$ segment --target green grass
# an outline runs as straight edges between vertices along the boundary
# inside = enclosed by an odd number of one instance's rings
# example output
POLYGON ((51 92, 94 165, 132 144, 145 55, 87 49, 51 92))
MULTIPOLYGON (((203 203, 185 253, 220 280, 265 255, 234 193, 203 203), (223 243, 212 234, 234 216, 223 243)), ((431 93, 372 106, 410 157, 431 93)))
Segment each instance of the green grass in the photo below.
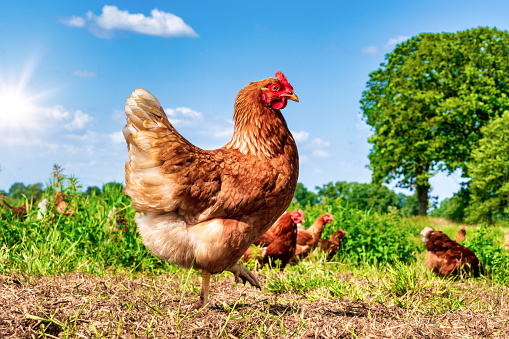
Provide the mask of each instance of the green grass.
MULTIPOLYGON (((427 226, 443 230, 453 239, 463 225, 455 224, 432 218, 404 218, 396 213, 380 214, 350 209, 341 205, 341 201, 329 201, 304 209, 307 227, 321 214, 331 211, 336 219, 324 231, 325 238, 341 227, 346 233, 341 249, 332 262, 327 262, 321 256, 289 266, 282 272, 266 265, 259 273, 264 277, 263 293, 270 297, 263 299, 264 307, 247 310, 245 297, 221 306, 226 318, 215 335, 228 338, 228 328, 239 323, 246 324, 246 331, 249 335, 262 337, 265 332, 281 335, 299 335, 307 325, 305 321, 299 322, 298 330, 289 331, 283 324, 283 315, 273 311, 280 295, 297 295, 309 302, 324 300, 348 300, 352 302, 391 305, 418 316, 431 316, 462 311, 481 312, 495 312, 496 305, 488 303, 481 296, 503 294, 509 283, 509 253, 501 248, 504 226, 467 226, 467 237, 463 243, 476 252, 490 273, 486 276, 455 281, 437 278, 424 265, 424 249, 419 232, 427 226), (258 319, 256 323, 251 322, 251 318, 258 319)), ((166 304, 151 300, 161 300, 162 288, 154 284, 147 287, 147 296, 139 300, 150 300, 151 317, 146 327, 146 336, 157 335, 156 318, 161 317, 170 319, 177 332, 181 331, 183 324, 199 314, 182 311, 185 299, 196 297, 200 287, 195 272, 181 269, 175 265, 157 259, 144 246, 135 228, 134 218, 135 212, 119 184, 109 184, 100 195, 87 195, 79 192, 77 185, 60 179, 59 186, 74 213, 68 217, 56 212, 56 203, 51 204, 42 219, 37 219, 37 208, 33 207, 24 220, 18 220, 8 211, 2 209, 0 223, 0 275, 23 275, 28 282, 32 276, 52 276, 73 272, 82 272, 102 277, 121 274, 130 277, 169 274, 180 286, 173 292, 180 298, 175 311, 169 312, 166 304), (126 220, 126 231, 116 231, 107 216, 114 206, 126 220)), ((66 314, 66 319, 58 318, 59 308, 51 311, 42 310, 36 314, 30 314, 28 318, 39 323, 41 335, 49 328, 60 327, 64 333, 74 334, 82 309, 66 314)), ((112 336, 123 327, 125 320, 112 317, 109 331, 112 336)), ((54 186, 44 192, 44 196, 54 202, 56 194, 54 186)), ((134 306, 133 302, 127 302, 120 307, 129 315, 134 306)), ((229 272, 214 276, 215 281, 232 276, 229 272)), ((99 328, 92 328, 97 337, 104 335, 99 328)))
POLYGON ((144 246, 135 228, 134 217, 135 212, 126 196, 118 185, 97 196, 84 194, 67 189, 62 190, 67 197, 69 208, 75 210, 71 216, 64 216, 56 211, 55 192, 49 188, 42 197, 49 198, 51 202, 43 219, 37 220, 37 206, 32 207, 25 220, 21 221, 14 217, 10 211, 2 210, 0 222, 0 273, 7 274, 15 273, 49 275, 78 271, 101 275, 105 271, 120 271, 153 273, 170 271, 174 265, 161 261, 153 256, 144 246), (115 231, 112 222, 108 222, 108 214, 115 207, 126 220, 126 232, 115 231))

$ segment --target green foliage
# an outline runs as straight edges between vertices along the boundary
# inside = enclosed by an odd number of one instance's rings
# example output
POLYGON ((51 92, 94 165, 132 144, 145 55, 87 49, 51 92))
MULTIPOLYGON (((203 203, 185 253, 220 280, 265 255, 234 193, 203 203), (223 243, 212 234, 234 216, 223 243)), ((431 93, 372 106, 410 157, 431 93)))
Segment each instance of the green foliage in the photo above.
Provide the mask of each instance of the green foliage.
POLYGON ((464 241, 464 245, 473 251, 489 272, 488 273, 491 279, 505 285, 509 285, 509 253, 504 249, 499 240, 504 238, 503 231, 483 225, 476 228, 475 231, 469 234, 464 241))
POLYGON ((471 192, 471 206, 467 208, 468 218, 468 222, 492 222, 501 219, 507 219, 509 216, 509 111, 505 111, 500 118, 495 119, 488 125, 481 129, 483 137, 473 151, 472 156, 472 160, 469 165, 469 172, 472 177, 470 182, 471 192))
POLYGON ((302 206, 311 206, 319 202, 318 197, 315 193, 308 191, 306 187, 301 183, 297 183, 296 189, 294 195, 294 201, 297 202, 302 206))
POLYGON ((464 185, 460 190, 460 191, 454 194, 453 197, 444 199, 440 204, 439 208, 434 209, 431 213, 431 216, 436 217, 441 217, 457 222, 464 222, 466 215, 466 209, 470 203, 470 191, 467 185, 464 185))
POLYGON ((82 271, 95 274, 103 274, 107 269, 119 270, 153 272, 161 272, 175 269, 175 265, 162 261, 155 257, 145 248, 135 227, 134 218, 135 211, 130 205, 130 199, 122 191, 121 184, 114 183, 105 185, 105 192, 98 196, 80 193, 76 178, 64 176, 60 170, 54 172, 54 183, 44 191, 44 196, 50 200, 43 218, 38 221, 36 208, 29 210, 27 219, 23 221, 16 219, 12 214, 2 210, 0 221, 0 274, 8 274, 14 272, 49 275, 75 271, 82 271), (108 214, 114 206, 125 219, 127 227, 124 232, 114 230, 114 224, 108 222, 108 214), (57 194, 64 196, 75 213, 65 216, 56 211, 55 198, 57 194))
POLYGON ((89 186, 88 188, 87 186, 86 194, 89 195, 99 195, 101 193, 101 189, 99 187, 95 186, 89 186))
POLYGON ((120 183, 115 182, 111 182, 103 185, 102 190, 103 193, 108 194, 108 193, 113 194, 119 194, 123 192, 123 185, 120 183))
POLYGON ((25 197, 31 199, 34 195, 38 199, 40 199, 42 195, 43 191, 43 183, 38 183, 26 186, 20 182, 15 182, 10 188, 7 196, 14 200, 19 201, 23 200, 25 197))
MULTIPOLYGON (((417 199, 415 195, 411 196, 407 196, 401 193, 397 194, 385 186, 353 182, 345 182, 339 181, 335 183, 331 182, 320 187, 315 187, 318 191, 317 198, 317 202, 326 199, 330 201, 340 198, 347 207, 369 212, 388 213, 391 208, 398 208, 403 216, 417 215, 417 199)), ((307 205, 300 204, 302 207, 307 205)), ((299 202, 301 200, 295 199, 299 202)))
POLYGON ((410 188, 415 187, 420 191, 419 198, 420 209, 425 210, 430 177, 440 171, 452 172, 459 168, 467 175, 467 164, 471 157, 471 150, 481 136, 480 128, 509 108, 508 94, 509 90, 509 34, 505 31, 480 27, 455 33, 422 33, 396 46, 393 52, 387 54, 379 69, 371 73, 361 100, 363 115, 369 125, 373 127, 374 135, 368 139, 374 145, 369 156, 374 183, 398 181, 398 186, 410 188))
MULTIPOLYGON (((419 234, 420 230, 407 224, 402 217, 397 214, 395 208, 388 214, 371 213, 352 208, 340 198, 330 200, 324 199, 318 204, 305 208, 305 224, 308 228, 319 216, 328 212, 333 213, 334 221, 325 228, 322 234, 322 238, 328 238, 337 230, 341 228, 346 232, 346 236, 342 239, 341 250, 338 254, 339 258, 355 264, 382 264, 396 262, 412 262, 416 259, 415 255, 419 250, 415 242, 410 239, 415 235, 419 234)), ((294 204, 288 209, 295 209, 300 206, 294 204)))
POLYGON ((402 193, 399 193, 398 196, 399 202, 399 206, 401 215, 409 217, 410 216, 417 216, 418 214, 418 202, 417 195, 416 193, 412 195, 408 196, 402 193))
POLYGON ((366 211, 382 213, 388 213, 390 206, 401 208, 402 197, 396 194, 385 186, 381 185, 376 185, 354 182, 345 182, 339 181, 334 184, 332 182, 322 186, 321 188, 317 187, 319 199, 323 199, 334 200, 339 198, 351 208, 366 211))

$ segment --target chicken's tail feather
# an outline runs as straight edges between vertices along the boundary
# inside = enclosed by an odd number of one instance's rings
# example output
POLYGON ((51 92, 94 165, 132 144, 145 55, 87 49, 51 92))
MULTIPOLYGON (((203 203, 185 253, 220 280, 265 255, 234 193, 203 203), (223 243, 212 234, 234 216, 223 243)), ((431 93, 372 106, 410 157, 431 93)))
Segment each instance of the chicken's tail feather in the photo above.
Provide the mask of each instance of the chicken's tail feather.
POLYGON ((162 146, 158 141, 163 140, 170 135, 175 136, 179 134, 169 122, 159 102, 154 96, 144 89, 136 89, 128 99, 125 106, 125 111, 127 118, 127 123, 123 130, 123 134, 127 143, 129 158, 125 165, 126 177, 125 175, 126 184, 125 191, 132 199, 134 208, 141 211, 165 211, 172 210, 173 206, 166 201, 161 202, 161 198, 170 196, 174 187, 167 182, 161 174, 161 167, 163 162, 158 156, 162 146))

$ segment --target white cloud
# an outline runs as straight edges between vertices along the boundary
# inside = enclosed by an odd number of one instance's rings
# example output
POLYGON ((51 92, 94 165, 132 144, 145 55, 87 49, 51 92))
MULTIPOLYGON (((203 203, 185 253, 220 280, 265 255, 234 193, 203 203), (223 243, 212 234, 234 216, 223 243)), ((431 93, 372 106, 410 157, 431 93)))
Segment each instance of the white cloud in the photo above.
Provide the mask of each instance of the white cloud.
POLYGON ((71 73, 71 74, 75 76, 88 78, 89 77, 96 77, 97 75, 97 73, 95 72, 84 70, 76 70, 71 73))
POLYGON ((312 154, 314 157, 321 158, 328 158, 330 156, 329 152, 322 149, 315 149, 317 150, 313 150, 312 154))
POLYGON ((62 127, 68 130, 80 130, 84 128, 92 122, 93 118, 88 114, 78 110, 73 113, 69 112, 62 105, 58 105, 53 107, 47 108, 38 108, 39 113, 40 113, 36 119, 44 119, 44 121, 38 121, 45 129, 56 128, 60 129, 62 127))
POLYGON ((322 173, 322 169, 320 168, 314 168, 312 174, 316 176, 317 175, 321 174, 322 173))
POLYGON ((122 131, 119 131, 109 134, 109 136, 114 144, 123 144, 125 141, 124 135, 123 135, 122 131))
POLYGON ((174 109, 170 108, 166 108, 165 111, 168 118, 174 127, 191 127, 203 123, 204 118, 202 113, 191 109, 186 107, 178 107, 174 109))
POLYGON ((375 55, 378 53, 378 47, 374 46, 366 46, 361 49, 362 54, 375 55))
POLYGON ((60 20, 62 23, 72 27, 77 27, 82 28, 84 27, 86 23, 85 19, 82 18, 77 16, 72 16, 72 17, 60 20))
POLYGON ((324 140, 320 138, 315 138, 309 143, 309 147, 317 149, 318 148, 330 147, 330 142, 326 140, 324 140))
POLYGON ((399 36, 395 38, 390 38, 386 44, 384 46, 385 49, 391 49, 395 47, 398 44, 407 40, 411 38, 410 36, 399 36))
POLYGON ((357 136, 360 138, 366 139, 371 136, 372 136, 374 132, 372 130, 371 126, 367 124, 362 115, 363 114, 358 114, 357 116, 358 120, 356 124, 355 125, 357 132, 358 130, 357 136))
POLYGON ((81 110, 77 110, 73 115, 73 119, 65 125, 64 126, 66 129, 71 130, 78 130, 82 129, 94 119, 89 115, 80 111, 81 110))
POLYGON ((305 131, 295 132, 293 131, 291 132, 296 142, 299 143, 307 141, 307 140, 309 136, 309 132, 305 131))
POLYGON ((125 31, 134 32, 140 34, 164 37, 198 37, 197 33, 179 17, 173 14, 156 9, 151 10, 151 16, 146 16, 140 13, 130 13, 126 10, 121 10, 114 6, 104 5, 101 15, 97 16, 91 11, 87 12, 85 18, 74 16, 70 18, 61 20, 61 22, 69 26, 84 28, 88 28, 90 32, 99 37, 106 38, 112 37, 113 31, 125 31))
MULTIPOLYGON (((330 147, 330 142, 321 138, 315 138, 309 142, 304 142, 304 144, 302 147, 302 151, 305 152, 315 158, 326 158, 330 157, 330 156, 329 152, 324 148, 330 147)), ((306 138, 307 139, 309 135, 307 135, 306 138)))
POLYGON ((386 43, 381 46, 366 46, 361 49, 361 52, 364 54, 373 55, 377 55, 382 49, 386 50, 393 49, 396 45, 405 41, 411 38, 410 36, 398 36, 394 38, 390 38, 386 43))
POLYGON ((62 130, 73 132, 79 132, 92 124, 93 118, 89 115, 79 110, 71 112, 60 105, 49 107, 38 107, 33 105, 29 114, 23 123, 16 126, 7 126, 0 125, 0 143, 5 143, 11 145, 44 145, 48 139, 53 143, 62 136, 62 130))
POLYGON ((224 139, 231 138, 233 134, 234 130, 234 128, 232 125, 231 127, 227 127, 223 129, 219 130, 217 130, 213 133, 214 137, 220 139, 224 139))

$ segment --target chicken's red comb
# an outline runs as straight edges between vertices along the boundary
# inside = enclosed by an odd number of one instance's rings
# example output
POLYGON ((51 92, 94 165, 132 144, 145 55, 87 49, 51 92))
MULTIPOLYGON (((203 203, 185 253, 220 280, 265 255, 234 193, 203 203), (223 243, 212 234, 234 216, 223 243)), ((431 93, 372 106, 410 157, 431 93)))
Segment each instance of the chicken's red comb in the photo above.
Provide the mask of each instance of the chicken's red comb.
POLYGON ((290 84, 289 83, 283 73, 278 71, 275 75, 278 80, 286 84, 290 84))

